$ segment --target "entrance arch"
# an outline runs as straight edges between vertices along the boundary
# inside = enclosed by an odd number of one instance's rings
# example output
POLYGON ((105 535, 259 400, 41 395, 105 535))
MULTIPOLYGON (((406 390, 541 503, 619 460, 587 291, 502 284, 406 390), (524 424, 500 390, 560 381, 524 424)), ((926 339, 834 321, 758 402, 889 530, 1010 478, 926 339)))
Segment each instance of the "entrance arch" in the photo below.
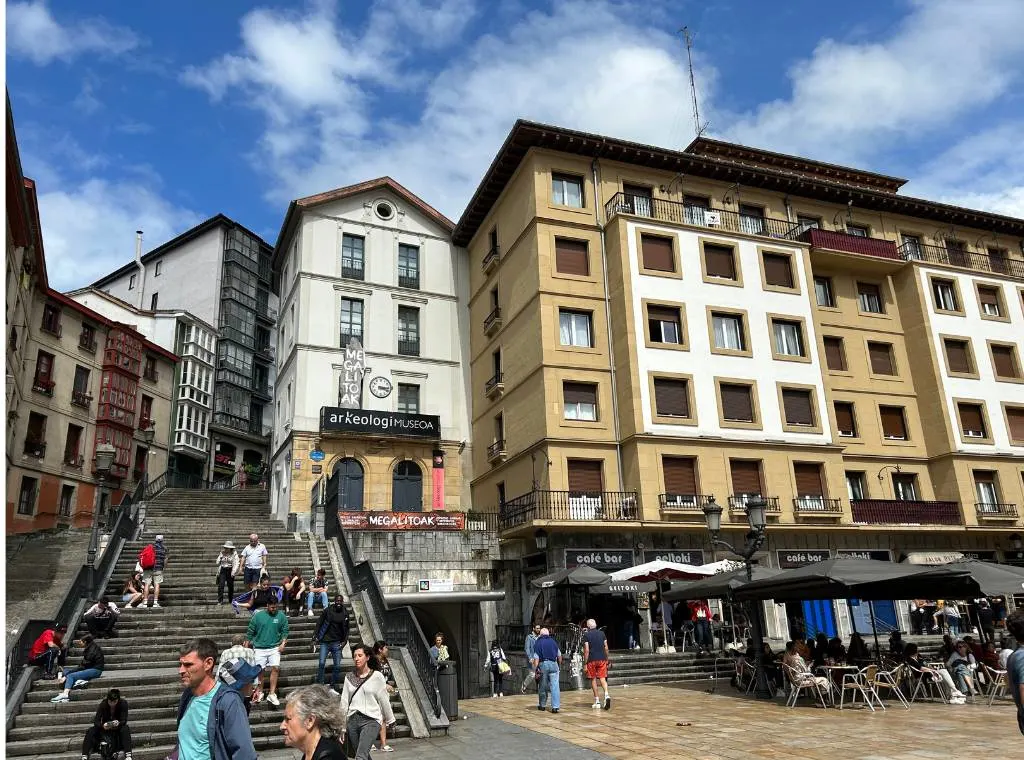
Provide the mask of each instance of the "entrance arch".
POLYGON ((392 499, 392 511, 419 512, 423 511, 423 481, 422 472, 418 464, 410 460, 406 460, 399 463, 395 468, 393 476, 392 499))
POLYGON ((364 507, 363 495, 364 489, 364 471, 362 466, 355 458, 344 458, 338 462, 334 468, 331 480, 335 481, 336 491, 338 496, 337 505, 338 511, 362 511, 364 507))

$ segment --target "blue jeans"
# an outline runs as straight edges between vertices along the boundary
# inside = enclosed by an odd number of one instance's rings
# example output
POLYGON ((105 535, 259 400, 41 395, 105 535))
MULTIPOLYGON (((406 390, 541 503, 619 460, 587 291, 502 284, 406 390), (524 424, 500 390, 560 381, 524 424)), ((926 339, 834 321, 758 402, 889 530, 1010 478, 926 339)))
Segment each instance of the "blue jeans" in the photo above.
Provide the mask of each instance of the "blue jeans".
POLYGON ((326 609, 328 605, 328 596, 326 591, 310 591, 307 595, 307 607, 309 611, 312 611, 316 599, 319 599, 323 608, 326 609))
POLYGON ((560 669, 557 662, 549 661, 543 661, 538 665, 541 672, 541 678, 538 685, 539 706, 544 707, 546 703, 549 689, 551 693, 551 705, 553 709, 560 709, 560 694, 559 677, 560 669))
POLYGON ((64 684, 64 688, 69 690, 73 688, 74 684, 78 681, 87 680, 92 680, 101 676, 103 672, 96 668, 88 668, 84 669, 74 670, 66 673, 66 680, 64 684))
POLYGON ((340 673, 340 663, 341 653, 344 643, 340 642, 321 643, 319 650, 319 659, 317 679, 317 683, 324 684, 326 659, 329 651, 333 660, 332 683, 332 688, 338 685, 340 673))
POLYGON ((952 617, 946 616, 946 621, 951 635, 955 636, 959 635, 960 631, 960 617, 952 617))

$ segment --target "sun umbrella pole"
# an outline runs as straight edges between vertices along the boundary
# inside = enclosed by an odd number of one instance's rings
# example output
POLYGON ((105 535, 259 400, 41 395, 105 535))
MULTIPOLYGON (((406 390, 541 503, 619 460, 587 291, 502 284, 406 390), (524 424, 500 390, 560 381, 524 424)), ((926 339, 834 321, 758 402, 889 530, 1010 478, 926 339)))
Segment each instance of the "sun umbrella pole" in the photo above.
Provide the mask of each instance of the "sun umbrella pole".
POLYGON ((848 598, 846 601, 851 627, 851 633, 857 633, 856 620, 854 614, 852 605, 850 600, 848 598))
POLYGON ((875 643, 875 651, 876 657, 880 656, 881 652, 878 636, 875 616, 873 604, 873 601, 868 601, 871 619, 872 631, 875 643))

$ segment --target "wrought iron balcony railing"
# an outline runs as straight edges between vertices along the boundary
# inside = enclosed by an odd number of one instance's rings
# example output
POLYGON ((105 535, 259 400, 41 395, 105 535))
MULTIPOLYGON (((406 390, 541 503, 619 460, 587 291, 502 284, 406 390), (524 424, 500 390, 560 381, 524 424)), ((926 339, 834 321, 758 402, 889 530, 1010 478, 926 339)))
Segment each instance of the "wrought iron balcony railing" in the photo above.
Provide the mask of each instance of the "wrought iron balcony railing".
POLYGON ((493 246, 486 253, 482 261, 482 268, 485 273, 490 271, 498 262, 500 258, 499 248, 497 246, 493 246))
POLYGON ((91 353, 95 353, 97 349, 97 342, 95 338, 90 336, 87 332, 80 333, 78 345, 80 349, 87 351, 91 353))
POLYGON ((1008 503, 979 502, 975 504, 976 513, 978 518, 983 519, 1016 519, 1018 515, 1016 504, 1008 503))
POLYGON ((39 393, 52 397, 55 385, 55 381, 51 379, 38 377, 33 380, 32 390, 39 393))
POLYGON ((405 274, 399 274, 398 279, 398 283, 399 287, 414 289, 420 289, 420 279, 418 271, 417 273, 405 274))
POLYGON ((487 449, 488 461, 493 461, 505 458, 507 455, 506 441, 502 439, 489 444, 487 449))
POLYGON ((497 371, 485 384, 485 395, 491 397, 504 391, 503 373, 497 371))
POLYGON ((891 500, 865 499, 850 501, 854 523, 898 525, 963 525, 963 517, 959 503, 954 501, 891 500))
POLYGON ((342 265, 341 270, 341 276, 347 279, 364 280, 365 276, 365 271, 362 265, 358 267, 342 265))
POLYGON ((704 506, 714 500, 714 495, 689 494, 675 493, 663 493, 659 495, 659 504, 661 511, 670 513, 677 512, 693 512, 698 513, 702 512, 704 506))
POLYGON ((73 390, 72 393, 71 404, 85 408, 89 407, 93 399, 92 395, 85 391, 73 390))
POLYGON ((730 512, 736 512, 745 513, 747 509, 747 504, 756 501, 763 501, 765 504, 765 509, 766 513, 773 514, 781 513, 781 508, 779 498, 760 495, 753 495, 742 494, 729 496, 728 503, 730 512))
POLYGON ((620 522, 639 520, 637 492, 584 492, 536 490, 507 501, 499 507, 499 521, 503 531, 539 520, 552 521, 587 521, 620 522))
POLYGON ((778 239, 787 238, 796 225, 791 221, 762 216, 753 216, 725 210, 709 209, 680 202, 618 192, 606 203, 605 210, 607 220, 620 213, 663 221, 691 225, 732 232, 736 232, 778 239))
POLYGON ((805 496, 793 499, 793 506, 795 514, 808 515, 821 514, 842 515, 842 507, 840 499, 815 496, 805 496))
POLYGON ((405 356, 420 356, 420 343, 418 339, 414 340, 405 340, 399 339, 397 344, 398 354, 405 356))
POLYGON ((41 458, 45 457, 47 445, 45 441, 26 439, 24 444, 23 455, 41 458))
POLYGON ((916 242, 906 242, 897 249, 902 258, 908 261, 925 261, 1015 277, 1024 279, 1024 260, 1010 258, 1009 256, 972 252, 965 249, 951 248, 916 242))
POLYGON ((489 335, 502 325, 502 315, 500 307, 495 306, 485 318, 483 324, 485 333, 489 335))
POLYGON ((842 232, 824 230, 816 228, 799 228, 792 237, 796 241, 809 243, 812 247, 853 253, 898 261, 903 258, 892 241, 875 238, 852 235, 842 232))

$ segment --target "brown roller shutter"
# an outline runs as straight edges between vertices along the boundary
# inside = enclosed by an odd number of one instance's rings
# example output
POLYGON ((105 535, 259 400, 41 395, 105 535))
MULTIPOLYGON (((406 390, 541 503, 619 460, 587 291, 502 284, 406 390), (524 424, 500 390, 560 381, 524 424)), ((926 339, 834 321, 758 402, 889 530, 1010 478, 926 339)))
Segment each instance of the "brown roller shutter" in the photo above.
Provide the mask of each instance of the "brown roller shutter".
POLYGON ((837 430, 842 434, 856 434, 856 429, 854 417, 854 408, 852 403, 846 402, 835 402, 834 406, 837 430))
POLYGON ((734 494, 762 494, 760 468, 760 462, 756 460, 741 460, 731 459, 730 468, 734 494))
POLYGON ((569 459, 567 464, 568 468, 568 491, 575 493, 598 494, 603 491, 602 460, 569 459))
POLYGON ((880 407, 880 413, 883 435, 887 438, 907 439, 904 414, 902 407, 880 407))
POLYGON ((588 249, 586 241, 555 238, 556 270, 560 273, 582 276, 589 276, 589 270, 588 249))
POLYGON ((564 382, 563 387, 564 404, 588 403, 596 405, 597 388, 595 384, 572 382, 564 382))
POLYGON ((724 420, 753 422, 754 417, 752 403, 752 390, 751 386, 727 384, 723 383, 719 386, 724 420))
POLYGON ((949 371, 955 373, 963 373, 968 374, 972 372, 967 345, 967 341, 955 340, 945 340, 945 347, 949 371))
POLYGON ((827 366, 829 370, 845 371, 847 367, 842 338, 834 337, 826 337, 823 339, 827 366))
POLYGON ((1006 414, 1009 432, 1011 440, 1018 441, 1024 441, 1024 408, 1006 408, 1006 414))
POLYGON ((707 276, 736 280, 736 272, 733 248, 711 244, 704 244, 705 268, 707 276))
POLYGON ((1013 349, 1008 346, 992 346, 991 350, 996 374, 999 377, 1009 378, 1019 376, 1014 362, 1013 349))
POLYGON ((651 304, 647 308, 648 319, 658 321, 669 322, 679 324, 680 320, 680 311, 678 307, 672 307, 655 305, 651 304))
POLYGON ((794 286, 792 270, 789 257, 784 255, 765 253, 763 256, 763 263, 765 279, 766 284, 772 286, 790 288, 794 286))
POLYGON ((693 495, 697 493, 695 464, 695 458, 674 457, 664 456, 663 465, 665 492, 670 494, 687 495, 693 495))
POLYGON ((656 415, 663 416, 690 417, 687 380, 660 378, 654 378, 655 405, 656 415))
POLYGON ((783 389, 782 394, 786 425, 800 425, 809 426, 814 424, 813 410, 810 391, 793 389, 783 389))
POLYGON ((824 496, 821 474, 821 465, 814 463, 794 463, 794 473, 797 492, 798 496, 824 496))
POLYGON ((982 413, 980 405, 974 404, 959 404, 959 414, 962 428, 964 432, 971 431, 980 432, 984 434, 985 430, 982 413))
POLYGON ((892 344, 868 342, 868 348, 869 358, 873 374, 884 375, 895 375, 895 371, 892 354, 892 344))
MULTIPOLYGON (((999 292, 996 288, 986 287, 979 287, 978 291, 980 303, 984 306, 994 306, 998 312, 1000 309, 999 296, 999 292)), ((983 313, 986 313, 983 308, 983 313)))
POLYGON ((676 271, 673 247, 671 239, 666 238, 641 234, 641 246, 642 264, 645 269, 668 272, 676 271))

